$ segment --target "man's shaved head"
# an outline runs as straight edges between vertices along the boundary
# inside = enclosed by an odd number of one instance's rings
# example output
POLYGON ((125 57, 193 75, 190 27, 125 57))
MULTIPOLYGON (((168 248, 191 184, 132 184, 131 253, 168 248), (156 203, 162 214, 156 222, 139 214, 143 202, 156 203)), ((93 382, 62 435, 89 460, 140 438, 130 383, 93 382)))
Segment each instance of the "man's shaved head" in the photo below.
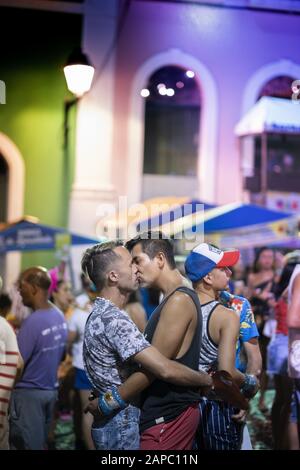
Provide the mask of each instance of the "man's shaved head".
POLYGON ((46 268, 42 267, 32 267, 27 269, 21 274, 20 279, 26 282, 47 292, 51 284, 51 279, 49 274, 46 268))

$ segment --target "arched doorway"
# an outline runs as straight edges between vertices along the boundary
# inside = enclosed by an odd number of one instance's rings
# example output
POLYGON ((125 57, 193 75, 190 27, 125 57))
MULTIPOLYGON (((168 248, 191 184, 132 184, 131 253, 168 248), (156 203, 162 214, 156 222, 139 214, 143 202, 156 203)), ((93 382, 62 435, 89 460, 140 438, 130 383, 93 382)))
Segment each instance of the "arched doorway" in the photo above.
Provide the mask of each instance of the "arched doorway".
MULTIPOLYGON (((0 153, 0 223, 7 221, 7 206, 8 186, 8 166, 5 160, 0 153)), ((0 275, 4 276, 5 268, 4 257, 0 255, 0 275)))
POLYGON ((199 89, 194 72, 175 65, 170 65, 159 68, 149 78, 145 88, 140 92, 146 101, 145 108, 144 151, 143 171, 142 198, 147 199, 157 196, 167 196, 171 194, 177 196, 196 195, 198 189, 197 166, 199 142, 201 98, 199 89))
MULTIPOLYGON (((23 216, 24 198, 25 169, 23 157, 14 143, 4 134, 0 132, 0 163, 2 170, 0 178, 4 185, 0 184, 0 192, 1 196, 0 209, 5 216, 4 220, 10 222, 22 217, 23 216), (5 195, 6 202, 2 202, 2 194, 5 195)), ((13 282, 14 282, 19 274, 21 259, 20 253, 13 252, 6 255, 5 272, 5 283, 8 287, 13 282)), ((4 271, 4 267, 2 266, 2 274, 4 271)))
POLYGON ((8 191, 8 166, 3 156, 0 153, 0 222, 5 222, 7 219, 7 211, 8 191))
POLYGON ((172 64, 187 70, 192 70, 195 74, 195 78, 201 89, 201 115, 199 136, 200 134, 197 163, 198 191, 198 197, 208 202, 214 202, 216 195, 216 167, 218 118, 217 114, 218 106, 218 96, 216 84, 212 74, 203 63, 193 56, 178 49, 171 49, 153 56, 143 63, 136 73, 132 82, 130 97, 130 109, 128 123, 128 141, 126 173, 128 204, 135 203, 141 201, 142 189, 144 150, 145 100, 140 94, 141 90, 145 88, 150 76, 162 67, 172 64))

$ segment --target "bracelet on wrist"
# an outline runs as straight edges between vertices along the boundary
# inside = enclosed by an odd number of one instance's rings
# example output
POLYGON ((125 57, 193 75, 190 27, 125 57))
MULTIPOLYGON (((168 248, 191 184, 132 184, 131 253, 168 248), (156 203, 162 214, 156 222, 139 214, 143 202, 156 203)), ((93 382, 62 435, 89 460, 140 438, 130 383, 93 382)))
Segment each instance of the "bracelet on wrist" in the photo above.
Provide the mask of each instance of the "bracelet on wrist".
POLYGON ((117 388, 115 387, 113 387, 111 391, 113 399, 118 403, 119 407, 119 408, 124 409, 128 406, 128 402, 127 404, 121 397, 117 388))
POLYGON ((245 374, 245 380, 241 387, 240 388, 241 391, 246 398, 251 398, 254 396, 258 389, 258 383, 257 379, 254 375, 250 374, 245 374))
POLYGON ((101 394, 98 399, 98 407, 100 411, 103 415, 108 416, 114 411, 107 403, 104 397, 104 394, 101 394))

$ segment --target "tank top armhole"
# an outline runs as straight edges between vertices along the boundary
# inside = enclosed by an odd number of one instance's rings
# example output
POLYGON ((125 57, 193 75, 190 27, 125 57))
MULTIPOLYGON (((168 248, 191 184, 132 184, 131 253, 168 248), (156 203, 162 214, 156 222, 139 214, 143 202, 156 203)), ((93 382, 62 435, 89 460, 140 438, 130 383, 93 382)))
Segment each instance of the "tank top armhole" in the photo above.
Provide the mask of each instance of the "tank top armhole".
POLYGON ((218 348, 218 346, 213 340, 209 332, 209 324, 211 317, 212 314, 219 305, 221 305, 220 302, 217 302, 215 306, 212 309, 209 314, 207 318, 206 326, 206 330, 207 336, 210 342, 217 348, 218 348))

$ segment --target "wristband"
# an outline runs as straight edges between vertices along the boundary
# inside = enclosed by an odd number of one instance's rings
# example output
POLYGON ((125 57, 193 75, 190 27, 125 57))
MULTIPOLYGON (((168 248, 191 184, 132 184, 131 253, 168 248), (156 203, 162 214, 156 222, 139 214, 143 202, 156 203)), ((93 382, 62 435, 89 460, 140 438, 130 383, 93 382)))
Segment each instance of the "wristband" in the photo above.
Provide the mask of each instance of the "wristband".
POLYGON ((125 409, 128 405, 121 397, 119 393, 117 388, 115 387, 113 387, 111 391, 113 399, 118 403, 120 409, 125 409))
POLYGON ((109 416, 114 411, 107 403, 105 399, 104 394, 101 394, 98 399, 98 407, 101 413, 105 416, 109 416))
POLYGON ((119 403, 115 400, 111 392, 109 391, 101 395, 98 399, 98 406, 101 412, 106 416, 110 415, 112 413, 116 410, 120 409, 119 403))
POLYGON ((251 398, 254 396, 258 389, 258 383, 257 378, 253 375, 249 374, 245 374, 245 380, 240 389, 243 394, 246 398, 251 398))

